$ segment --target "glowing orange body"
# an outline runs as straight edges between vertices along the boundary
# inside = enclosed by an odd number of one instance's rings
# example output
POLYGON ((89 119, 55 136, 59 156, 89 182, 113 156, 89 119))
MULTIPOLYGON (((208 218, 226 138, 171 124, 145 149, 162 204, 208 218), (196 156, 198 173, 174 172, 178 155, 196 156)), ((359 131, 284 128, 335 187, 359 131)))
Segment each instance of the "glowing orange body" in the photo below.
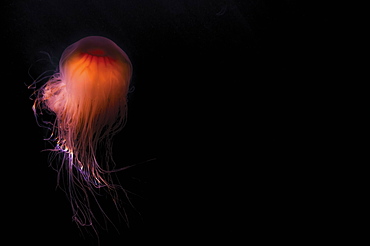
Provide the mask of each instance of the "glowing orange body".
POLYGON ((92 53, 78 53, 70 57, 64 64, 64 69, 70 71, 65 76, 67 92, 71 92, 75 94, 75 98, 70 98, 69 106, 67 106, 72 108, 76 106, 83 107, 87 107, 85 112, 80 113, 99 114, 101 114, 103 110, 105 111, 109 109, 115 110, 116 115, 106 115, 108 121, 112 121, 119 112, 116 111, 118 108, 114 109, 120 102, 125 104, 129 83, 129 79, 124 77, 131 73, 130 72, 131 67, 126 63, 106 55, 102 56, 106 53, 102 50, 96 50, 92 53))

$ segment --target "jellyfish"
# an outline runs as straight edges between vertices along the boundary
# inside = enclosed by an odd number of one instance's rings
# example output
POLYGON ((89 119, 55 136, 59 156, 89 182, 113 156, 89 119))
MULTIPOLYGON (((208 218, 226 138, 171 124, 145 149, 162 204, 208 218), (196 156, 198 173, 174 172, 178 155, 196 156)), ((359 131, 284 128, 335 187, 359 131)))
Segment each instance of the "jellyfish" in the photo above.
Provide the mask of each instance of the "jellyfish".
POLYGON ((33 110, 37 119, 44 115, 52 115, 52 121, 42 121, 50 130, 49 140, 53 143, 53 148, 49 149, 58 157, 58 184, 66 193, 72 208, 72 218, 79 226, 92 226, 96 219, 90 207, 94 201, 100 209, 96 196, 104 190, 110 195, 114 204, 118 207, 118 200, 117 189, 122 188, 119 184, 114 184, 112 177, 114 163, 112 156, 112 146, 113 138, 125 125, 127 113, 127 95, 129 90, 132 73, 132 65, 126 53, 110 39, 99 36, 87 36, 67 47, 62 54, 57 72, 48 78, 47 82, 35 91, 36 96, 33 106, 33 110))

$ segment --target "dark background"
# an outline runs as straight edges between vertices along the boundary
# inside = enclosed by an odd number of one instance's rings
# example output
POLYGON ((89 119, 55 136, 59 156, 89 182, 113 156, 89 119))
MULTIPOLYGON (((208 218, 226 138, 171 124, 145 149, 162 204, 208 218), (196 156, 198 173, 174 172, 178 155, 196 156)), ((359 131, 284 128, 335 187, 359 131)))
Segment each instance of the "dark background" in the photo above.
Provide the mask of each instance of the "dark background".
POLYGON ((300 1, 260 1, 254 0, 236 1, 226 0, 168 1, 164 0, 108 1, 28 1, 2 1, 3 95, 3 138, 4 143, 2 167, 3 189, 2 204, 4 235, 16 244, 22 240, 39 245, 94 245, 94 238, 85 233, 85 239, 72 221, 69 204, 63 193, 56 188, 56 173, 48 165, 48 154, 40 151, 50 146, 43 140, 45 132, 37 126, 31 109, 32 101, 28 99, 33 91, 26 88, 38 76, 45 71, 55 70, 62 52, 67 46, 86 36, 99 35, 112 39, 128 54, 134 67, 133 84, 135 89, 129 96, 128 122, 124 130, 115 137, 113 156, 119 166, 139 164, 120 174, 119 178, 126 187, 142 197, 131 198, 141 215, 131 209, 127 211, 131 223, 128 229, 123 222, 118 227, 120 232, 99 230, 100 245, 139 245, 145 242, 174 245, 195 243, 208 244, 219 242, 230 245, 238 238, 249 241, 257 235, 261 241, 283 236, 289 232, 264 234, 267 229, 278 226, 287 207, 294 207, 287 201, 297 194, 287 180, 291 167, 286 165, 300 151, 295 140, 309 134, 309 128, 302 128, 302 122, 310 121, 301 112, 307 112, 305 99, 314 86, 315 72, 320 69, 321 63, 316 57, 316 45, 320 39, 312 24, 323 21, 322 16, 313 13, 311 6, 300 1))

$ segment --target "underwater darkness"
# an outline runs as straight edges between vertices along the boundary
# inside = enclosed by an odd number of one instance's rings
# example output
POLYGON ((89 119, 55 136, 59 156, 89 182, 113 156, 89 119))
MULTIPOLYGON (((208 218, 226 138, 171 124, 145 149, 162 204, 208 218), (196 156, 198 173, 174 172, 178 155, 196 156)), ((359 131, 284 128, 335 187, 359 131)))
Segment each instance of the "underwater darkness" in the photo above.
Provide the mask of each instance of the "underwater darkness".
MULTIPOLYGON (((48 164, 48 152, 41 151, 52 146, 45 140, 48 132, 37 126, 31 107, 33 102, 29 98, 33 91, 26 88, 44 71, 48 77, 56 70, 63 49, 85 36, 98 35, 111 39, 127 53, 133 65, 132 91, 129 95, 127 125, 114 139, 113 157, 118 167, 138 164, 117 175, 123 187, 136 194, 131 197, 135 210, 126 205, 130 228, 115 219, 118 232, 110 225, 107 231, 97 228, 101 245, 140 245, 149 243, 165 245, 211 244, 218 242, 227 246, 260 235, 261 241, 268 240, 263 234, 280 220, 282 204, 294 192, 285 181, 277 183, 276 172, 284 178, 289 168, 270 164, 286 161, 285 154, 301 133, 299 126, 304 119, 294 115, 303 110, 306 105, 301 105, 314 77, 312 73, 320 64, 311 65, 310 58, 315 56, 314 44, 317 40, 310 23, 321 21, 311 11, 311 6, 300 1, 216 0, 151 1, 147 0, 95 1, 2 1, 3 76, 2 119, 4 145, 2 165, 3 197, 3 232, 13 246, 25 241, 39 245, 96 245, 96 238, 91 231, 80 230, 72 223, 70 206, 64 193, 56 187, 56 173, 48 164), (267 181, 275 184, 266 193, 267 181), (290 141, 283 140, 289 135, 290 141)), ((109 214, 114 213, 106 202, 102 198, 102 206, 106 206, 109 214)))

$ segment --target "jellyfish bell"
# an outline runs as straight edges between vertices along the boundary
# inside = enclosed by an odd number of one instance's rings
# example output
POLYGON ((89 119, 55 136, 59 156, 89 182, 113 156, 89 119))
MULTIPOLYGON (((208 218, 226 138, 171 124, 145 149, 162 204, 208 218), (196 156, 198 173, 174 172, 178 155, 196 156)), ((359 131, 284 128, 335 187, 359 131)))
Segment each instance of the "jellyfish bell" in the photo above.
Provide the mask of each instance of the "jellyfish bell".
MULTIPOLYGON (((52 150, 62 155, 59 178, 65 174, 67 180, 65 189, 72 206, 74 220, 81 225, 91 225, 94 217, 87 204, 80 204, 83 200, 88 204, 94 194, 94 189, 107 188, 110 195, 116 196, 115 189, 119 186, 112 183, 111 175, 112 171, 112 137, 123 128, 126 120, 127 108, 127 98, 132 72, 132 65, 126 53, 110 39, 98 36, 88 36, 67 47, 62 54, 59 64, 59 72, 54 74, 38 91, 33 108, 36 115, 40 111, 49 111, 55 115, 55 121, 51 128, 56 147, 52 150), (103 158, 97 158, 98 146, 104 146, 103 158)), ((115 203, 117 201, 116 197, 112 197, 115 203)))
MULTIPOLYGON (((126 98, 132 71, 132 65, 126 53, 122 50, 113 42, 107 38, 95 36, 91 36, 82 39, 68 47, 63 53, 59 64, 60 77, 65 91, 69 96, 64 108, 72 111, 74 106, 81 108, 79 113, 86 112, 83 109, 88 106, 92 106, 89 113, 97 114, 99 110, 106 108, 118 110, 124 108, 126 104, 126 98)), ((60 96, 55 96, 48 100, 47 106, 57 114, 60 112, 58 101, 54 101, 60 96)))

